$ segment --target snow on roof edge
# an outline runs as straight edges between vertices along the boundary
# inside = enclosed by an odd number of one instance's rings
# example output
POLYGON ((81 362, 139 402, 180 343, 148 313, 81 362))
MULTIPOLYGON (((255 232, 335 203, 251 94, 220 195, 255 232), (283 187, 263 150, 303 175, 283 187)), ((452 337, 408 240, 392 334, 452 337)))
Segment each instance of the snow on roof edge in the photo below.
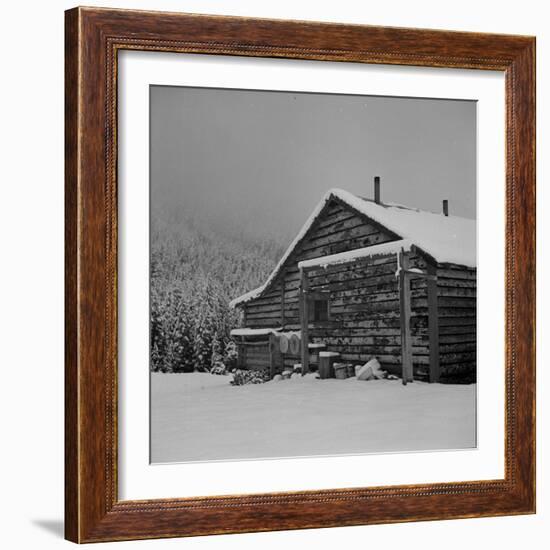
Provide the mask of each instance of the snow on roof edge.
POLYGON ((335 265, 343 263, 351 262, 364 257, 381 256, 395 253, 399 253, 402 249, 407 252, 411 250, 413 244, 410 239, 403 239, 375 245, 352 250, 302 261, 298 263, 298 268, 324 267, 330 265, 335 265))
POLYGON ((229 302, 229 308, 233 308, 240 304, 240 303, 244 303, 256 298, 262 293, 266 286, 265 282, 264 284, 234 299, 229 302))

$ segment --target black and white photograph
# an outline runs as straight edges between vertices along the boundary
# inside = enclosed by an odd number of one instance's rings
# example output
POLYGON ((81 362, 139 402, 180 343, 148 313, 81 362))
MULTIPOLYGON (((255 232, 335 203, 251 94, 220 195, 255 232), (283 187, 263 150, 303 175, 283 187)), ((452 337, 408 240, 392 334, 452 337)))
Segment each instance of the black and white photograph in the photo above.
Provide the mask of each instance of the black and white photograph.
POLYGON ((150 97, 150 463, 226 461, 471 449, 476 447, 476 236, 476 101, 460 100, 152 85, 150 97))

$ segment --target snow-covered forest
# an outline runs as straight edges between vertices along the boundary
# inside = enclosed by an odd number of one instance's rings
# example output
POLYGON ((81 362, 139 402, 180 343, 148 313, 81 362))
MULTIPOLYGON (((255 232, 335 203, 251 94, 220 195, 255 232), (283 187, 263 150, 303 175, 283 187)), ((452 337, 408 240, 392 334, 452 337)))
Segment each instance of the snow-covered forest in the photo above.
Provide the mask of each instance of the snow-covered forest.
POLYGON ((272 241, 245 236, 242 230, 216 226, 215 220, 196 219, 190 212, 178 209, 152 216, 151 241, 151 370, 157 372, 178 372, 207 371, 221 362, 230 367, 236 362, 236 350, 229 337, 230 330, 239 325, 239 311, 230 309, 228 304, 231 299, 262 284, 285 250, 280 244, 272 241))

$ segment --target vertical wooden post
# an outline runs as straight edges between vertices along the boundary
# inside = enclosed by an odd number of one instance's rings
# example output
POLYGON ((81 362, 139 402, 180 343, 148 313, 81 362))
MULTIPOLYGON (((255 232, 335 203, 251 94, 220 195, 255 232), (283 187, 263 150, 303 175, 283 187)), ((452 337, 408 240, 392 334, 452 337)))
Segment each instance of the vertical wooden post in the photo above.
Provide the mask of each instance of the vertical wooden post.
POLYGON ((309 370, 309 350, 308 346, 309 342, 308 331, 309 316, 308 307, 308 293, 309 283, 307 274, 304 269, 300 269, 300 303, 299 301, 300 311, 301 337, 301 353, 302 375, 305 375, 309 370))
POLYGON ((284 328, 285 322, 285 279, 283 278, 281 285, 281 317, 280 324, 281 322, 281 327, 284 328))
POLYGON ((269 353, 270 373, 270 379, 274 379, 273 378, 275 374, 274 352, 275 351, 274 344, 274 334, 269 334, 269 338, 268 349, 269 353))
POLYGON ((400 312, 401 340, 402 356, 402 381, 404 385, 413 380, 412 343, 410 329, 411 305, 410 275, 405 272, 409 269, 409 258, 407 253, 402 250, 399 254, 399 263, 400 267, 399 276, 400 312))
MULTIPOLYGON (((440 374, 439 339, 439 322, 438 309, 437 280, 431 277, 427 281, 428 318, 429 342, 429 351, 430 363, 429 382, 439 382, 440 374)), ((435 277, 437 270, 435 265, 428 264, 428 274, 435 277)))

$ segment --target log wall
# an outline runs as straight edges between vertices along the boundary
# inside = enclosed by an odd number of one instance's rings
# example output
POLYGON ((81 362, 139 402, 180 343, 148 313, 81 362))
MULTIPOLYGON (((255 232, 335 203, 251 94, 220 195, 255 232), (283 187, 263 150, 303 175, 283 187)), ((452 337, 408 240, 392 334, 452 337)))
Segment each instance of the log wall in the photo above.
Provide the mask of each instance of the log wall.
MULTIPOLYGON (((330 292, 330 318, 328 322, 313 324, 310 330, 310 339, 315 342, 325 342, 328 350, 339 352, 343 360, 361 364, 376 356, 385 370, 401 375, 401 338, 398 282, 396 277, 397 261, 395 254, 386 257, 366 260, 346 265, 311 271, 309 275, 311 291, 325 290, 330 292)), ((411 333, 413 340, 413 365, 416 378, 425 378, 429 370, 428 312, 426 282, 421 280, 412 282, 411 319, 411 333)), ((411 258, 411 267, 425 268, 425 261, 414 254, 411 258)))
POLYGON ((464 381, 476 381, 476 270, 453 266, 446 266, 437 268, 437 276, 439 331, 439 349, 441 382, 464 381))

